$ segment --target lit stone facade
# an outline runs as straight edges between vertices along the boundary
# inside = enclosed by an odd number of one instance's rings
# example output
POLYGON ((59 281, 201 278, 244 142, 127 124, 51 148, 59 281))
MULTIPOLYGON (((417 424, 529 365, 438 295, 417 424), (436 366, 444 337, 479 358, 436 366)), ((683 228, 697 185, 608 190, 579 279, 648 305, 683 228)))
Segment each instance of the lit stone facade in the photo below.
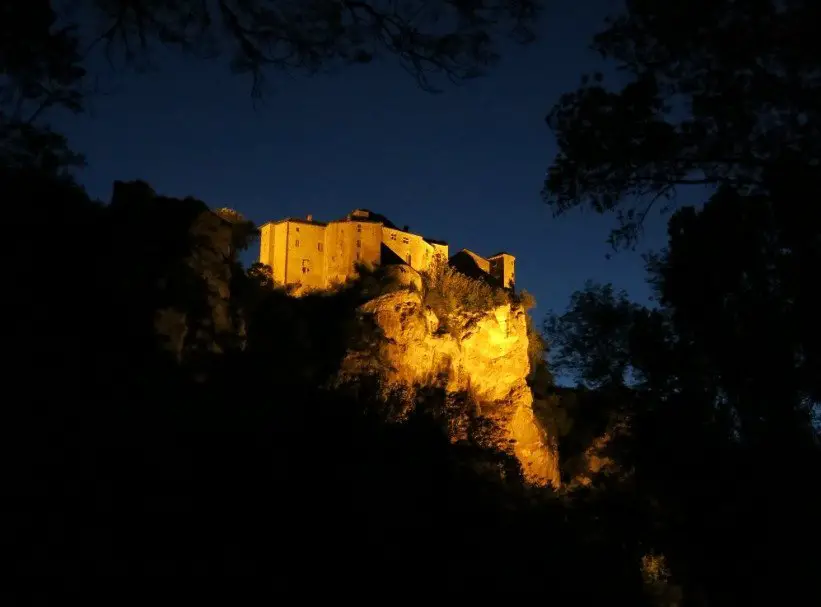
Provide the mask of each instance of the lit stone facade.
MULTIPOLYGON (((328 222, 316 222, 310 214, 307 218, 289 218, 264 224, 260 230, 260 262, 271 267, 275 283, 295 286, 302 290, 325 289, 344 281, 356 273, 356 264, 361 263, 369 265, 404 264, 418 271, 426 271, 437 259, 448 260, 448 245, 398 228, 383 216, 364 209, 357 209, 342 219, 328 222)), ((470 259, 486 278, 506 288, 513 288, 514 257, 505 252, 486 259, 466 250, 451 258, 451 262, 470 259)), ((471 273, 470 264, 464 264, 466 273, 471 273)))

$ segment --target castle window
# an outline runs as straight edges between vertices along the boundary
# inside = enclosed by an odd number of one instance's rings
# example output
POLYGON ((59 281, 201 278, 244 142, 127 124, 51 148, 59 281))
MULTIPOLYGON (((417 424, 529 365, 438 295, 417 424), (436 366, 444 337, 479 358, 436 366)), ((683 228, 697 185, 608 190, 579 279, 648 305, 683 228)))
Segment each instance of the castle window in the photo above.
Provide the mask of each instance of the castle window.
POLYGON ((297 226, 296 228, 296 232, 300 232, 300 228, 297 226))
POLYGON ((359 249, 361 246, 361 240, 357 240, 356 243, 356 245, 359 249))
POLYGON ((297 238, 297 240, 295 240, 295 247, 299 247, 300 246, 300 242, 297 238))
POLYGON ((390 240, 396 241, 396 235, 395 233, 391 233, 390 236, 390 240))
POLYGON ((405 244, 409 244, 409 238, 407 237, 403 237, 402 241, 404 245, 405 244))
POLYGON ((306 259, 302 259, 302 273, 305 274, 309 273, 311 269, 310 260, 306 259))
POLYGON ((356 252, 356 259, 359 260, 360 258, 360 252, 358 249, 356 252))
POLYGON ((357 224, 357 232, 361 232, 362 230, 362 228, 361 224, 357 224))
POLYGON ((319 242, 321 243, 317 243, 317 249, 319 252, 323 252, 324 247, 323 243, 319 242))

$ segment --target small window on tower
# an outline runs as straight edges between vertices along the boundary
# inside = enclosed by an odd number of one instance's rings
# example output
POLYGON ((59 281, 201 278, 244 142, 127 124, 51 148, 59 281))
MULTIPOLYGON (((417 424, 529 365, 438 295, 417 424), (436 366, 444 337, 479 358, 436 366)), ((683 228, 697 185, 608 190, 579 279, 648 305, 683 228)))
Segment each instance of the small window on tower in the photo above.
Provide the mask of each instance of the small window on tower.
POLYGON ((395 233, 391 233, 390 236, 390 240, 396 241, 396 235, 395 233))
POLYGON ((356 243, 357 248, 360 248, 361 246, 361 240, 357 240, 356 243))
POLYGON ((402 241, 404 245, 405 244, 409 244, 409 238, 407 237, 403 237, 402 241))
POLYGON ((361 232, 362 230, 362 228, 361 224, 357 224, 357 232, 361 232))
POLYGON ((323 243, 319 242, 321 243, 317 243, 317 249, 319 252, 323 252, 324 247, 323 243))
POLYGON ((297 226, 296 228, 296 232, 300 232, 300 228, 297 226))
POLYGON ((300 242, 297 238, 297 240, 295 240, 295 247, 299 247, 300 246, 300 242))

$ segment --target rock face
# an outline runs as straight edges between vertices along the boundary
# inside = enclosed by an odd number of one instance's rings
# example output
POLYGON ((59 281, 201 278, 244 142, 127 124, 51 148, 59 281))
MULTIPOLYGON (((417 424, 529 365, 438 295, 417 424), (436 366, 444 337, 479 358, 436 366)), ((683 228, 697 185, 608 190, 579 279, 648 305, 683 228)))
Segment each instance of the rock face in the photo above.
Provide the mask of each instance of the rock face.
POLYGON ((441 387, 452 401, 467 398, 471 405, 466 413, 465 408, 454 408, 448 423, 451 441, 466 440, 468 429, 464 417, 480 418, 486 422, 482 438, 487 445, 513 453, 521 464, 526 480, 533 485, 559 485, 560 479, 555 443, 539 426, 532 409, 533 399, 527 379, 530 369, 526 312, 521 308, 507 303, 485 312, 456 311, 447 318, 448 331, 441 330, 440 320, 430 308, 424 305, 420 294, 413 290, 401 290, 377 297, 362 305, 359 311, 363 321, 371 320, 380 335, 370 351, 350 351, 341 371, 348 376, 375 371, 387 386, 406 390, 411 395, 426 387, 441 387))

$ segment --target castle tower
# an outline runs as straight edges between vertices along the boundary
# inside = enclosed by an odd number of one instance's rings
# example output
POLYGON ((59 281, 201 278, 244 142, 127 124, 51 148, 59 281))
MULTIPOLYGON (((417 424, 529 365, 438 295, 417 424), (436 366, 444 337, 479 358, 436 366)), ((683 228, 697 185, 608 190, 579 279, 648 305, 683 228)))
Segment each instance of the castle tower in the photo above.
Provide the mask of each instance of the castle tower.
POLYGON ((264 224, 260 228, 260 262, 271 267, 274 281, 281 285, 291 285, 298 284, 305 288, 316 289, 325 287, 325 223, 314 221, 312 215, 307 218, 289 218, 264 224))
POLYGON ((500 252, 488 258, 490 267, 489 274, 500 283, 503 288, 510 289, 515 289, 515 257, 507 252, 500 252))

